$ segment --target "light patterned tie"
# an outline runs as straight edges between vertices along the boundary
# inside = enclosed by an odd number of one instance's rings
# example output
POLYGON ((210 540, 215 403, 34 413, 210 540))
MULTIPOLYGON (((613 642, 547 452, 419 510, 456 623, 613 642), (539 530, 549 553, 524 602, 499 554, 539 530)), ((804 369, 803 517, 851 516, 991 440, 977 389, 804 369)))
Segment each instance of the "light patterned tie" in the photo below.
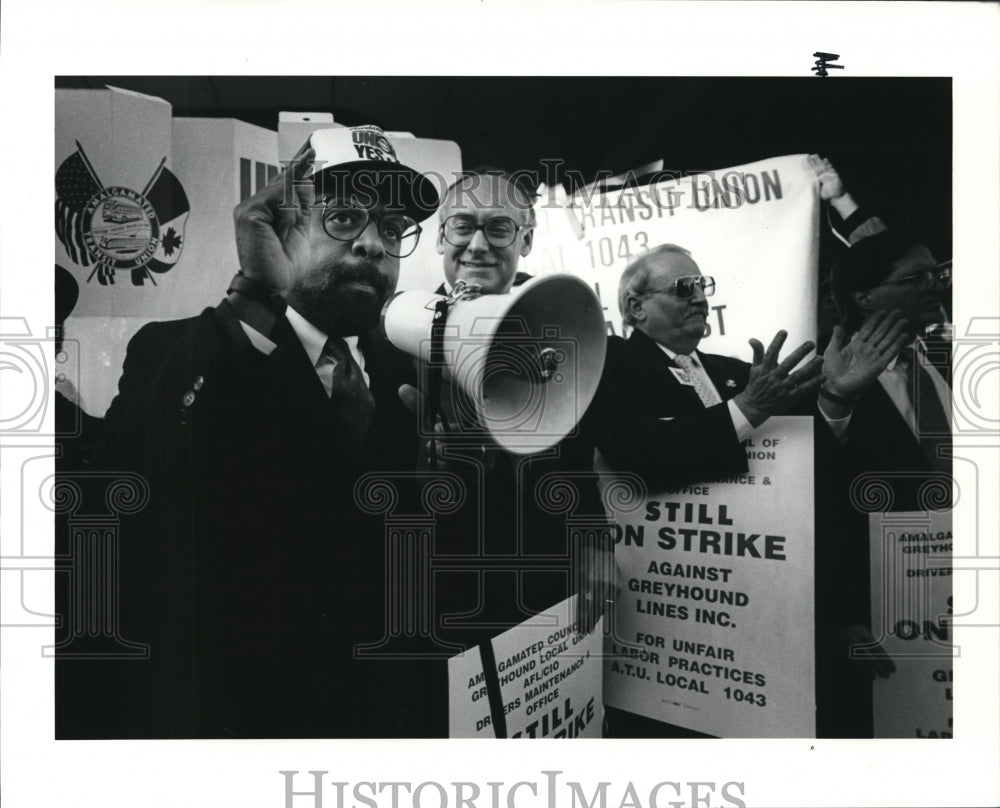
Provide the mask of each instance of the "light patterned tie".
POLYGON ((332 378, 331 400, 336 410, 338 419, 357 447, 362 445, 374 416, 375 402, 368 387, 365 383, 361 369, 353 357, 345 341, 339 337, 330 337, 324 347, 323 354, 335 362, 332 378))
POLYGON ((695 364, 694 360, 688 355, 676 354, 673 361, 685 372, 700 400, 706 408, 721 403, 721 398, 715 388, 707 383, 704 377, 695 364))

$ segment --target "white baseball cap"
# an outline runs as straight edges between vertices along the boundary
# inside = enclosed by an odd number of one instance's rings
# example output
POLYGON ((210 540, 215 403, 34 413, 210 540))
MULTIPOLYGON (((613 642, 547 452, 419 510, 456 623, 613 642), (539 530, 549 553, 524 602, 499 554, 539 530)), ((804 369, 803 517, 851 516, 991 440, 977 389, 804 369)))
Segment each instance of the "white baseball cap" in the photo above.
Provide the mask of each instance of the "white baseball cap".
POLYGON ((354 127, 341 127, 316 130, 310 137, 310 145, 315 151, 312 177, 320 198, 334 194, 348 193, 361 198, 363 203, 374 204, 377 199, 391 209, 400 210, 418 222, 424 220, 437 210, 440 201, 436 187, 428 177, 400 163, 391 140, 379 126, 365 125, 354 127))

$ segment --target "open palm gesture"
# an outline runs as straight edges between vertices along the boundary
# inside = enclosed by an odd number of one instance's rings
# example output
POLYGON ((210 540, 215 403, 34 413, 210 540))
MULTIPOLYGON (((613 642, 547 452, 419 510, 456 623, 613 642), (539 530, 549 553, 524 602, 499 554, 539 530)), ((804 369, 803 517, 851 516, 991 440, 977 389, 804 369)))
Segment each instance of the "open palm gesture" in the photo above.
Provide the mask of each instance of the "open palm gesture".
POLYGON ((835 327, 832 338, 823 356, 823 365, 827 388, 836 395, 849 399, 855 398, 885 370, 888 365, 911 340, 907 322, 897 309, 889 312, 881 311, 875 312, 848 340, 843 329, 839 326, 835 327))

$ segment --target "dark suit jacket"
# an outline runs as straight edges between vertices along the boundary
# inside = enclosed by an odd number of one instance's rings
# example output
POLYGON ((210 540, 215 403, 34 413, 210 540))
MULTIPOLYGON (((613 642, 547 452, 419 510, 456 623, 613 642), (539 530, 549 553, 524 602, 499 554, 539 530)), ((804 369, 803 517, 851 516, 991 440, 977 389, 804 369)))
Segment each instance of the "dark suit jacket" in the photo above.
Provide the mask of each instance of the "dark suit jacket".
MULTIPOLYGON (((126 639, 151 645, 148 661, 97 662, 99 677, 80 676, 100 692, 91 694, 92 707, 67 697, 61 700, 60 737, 334 737, 444 734, 444 712, 438 699, 396 663, 354 659, 355 644, 378 642, 385 633, 386 590, 385 523, 382 516, 363 513, 355 499, 355 484, 366 471, 413 472, 416 442, 411 417, 396 394, 399 367, 410 363, 387 344, 371 340, 361 343, 377 409, 363 452, 350 449, 314 369, 284 317, 270 336, 279 346, 270 357, 252 348, 227 301, 189 320, 148 324, 130 341, 117 396, 108 411, 99 462, 104 469, 138 471, 147 478, 152 494, 146 507, 120 524, 121 631, 126 639)), ((78 662, 62 660, 63 671, 81 670, 78 662)), ((404 489, 397 507, 407 507, 404 489)))
POLYGON ((854 480, 865 474, 865 480, 879 480, 889 484, 893 501, 876 509, 882 511, 924 510, 930 501, 920 496, 920 487, 936 481, 950 488, 947 472, 934 472, 913 433, 881 385, 876 383, 854 405, 847 440, 843 446, 843 461, 849 477, 854 480))
POLYGON ((726 402, 747 387, 750 366, 741 360, 698 352, 699 358, 723 400, 721 404, 706 409, 691 386, 681 384, 671 371, 673 363, 654 341, 639 330, 634 330, 627 341, 617 337, 609 337, 606 362, 595 413, 602 423, 595 427, 598 449, 613 468, 638 472, 655 486, 674 486, 696 481, 710 480, 744 472, 748 469, 745 451, 738 440, 726 402))

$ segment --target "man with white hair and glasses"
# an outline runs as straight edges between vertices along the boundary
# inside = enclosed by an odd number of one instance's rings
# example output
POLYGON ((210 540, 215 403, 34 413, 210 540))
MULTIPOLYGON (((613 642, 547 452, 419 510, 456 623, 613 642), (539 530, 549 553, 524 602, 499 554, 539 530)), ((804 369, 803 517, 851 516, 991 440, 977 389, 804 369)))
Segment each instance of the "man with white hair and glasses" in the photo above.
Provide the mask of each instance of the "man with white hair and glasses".
POLYGON ((715 279, 703 275, 687 250, 674 244, 663 244, 650 250, 627 266, 619 284, 619 306, 624 324, 633 328, 628 340, 610 337, 602 390, 615 399, 604 403, 605 427, 598 430, 598 447, 613 468, 639 472, 655 485, 676 485, 745 472, 748 468, 742 441, 771 416, 786 412, 804 395, 820 386, 821 359, 815 357, 798 370, 793 370, 815 347, 807 341, 779 362, 777 357, 788 334, 780 330, 766 350, 757 339, 749 340, 754 352, 753 365, 732 358, 699 352, 697 348, 705 334, 708 311, 707 297, 715 292, 715 279))

